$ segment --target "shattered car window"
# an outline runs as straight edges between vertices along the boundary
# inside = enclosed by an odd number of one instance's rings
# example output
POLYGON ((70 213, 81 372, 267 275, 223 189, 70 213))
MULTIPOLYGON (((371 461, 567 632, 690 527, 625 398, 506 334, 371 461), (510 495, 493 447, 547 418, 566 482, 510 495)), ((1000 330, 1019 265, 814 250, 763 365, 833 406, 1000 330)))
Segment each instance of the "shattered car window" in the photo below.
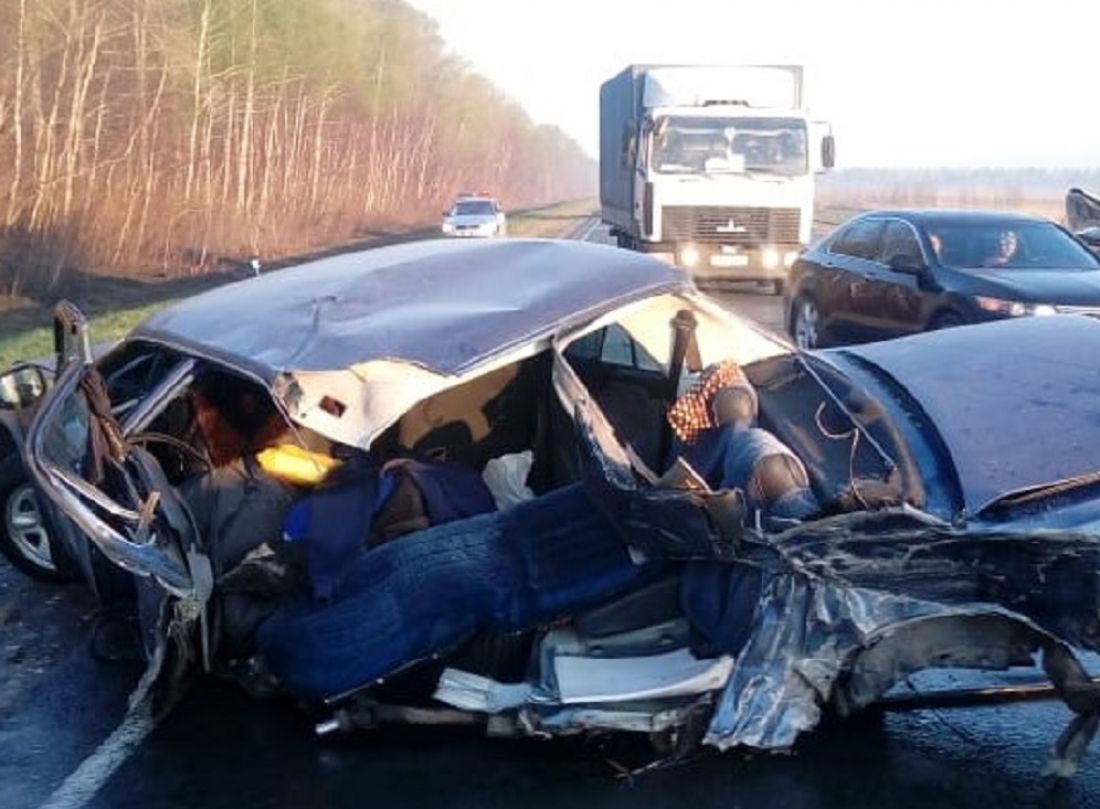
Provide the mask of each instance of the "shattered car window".
POLYGON ((44 451, 48 459, 56 465, 79 475, 83 473, 83 468, 88 448, 90 414, 86 398, 82 393, 78 393, 65 400, 60 413, 60 417, 51 424, 44 441, 44 451))

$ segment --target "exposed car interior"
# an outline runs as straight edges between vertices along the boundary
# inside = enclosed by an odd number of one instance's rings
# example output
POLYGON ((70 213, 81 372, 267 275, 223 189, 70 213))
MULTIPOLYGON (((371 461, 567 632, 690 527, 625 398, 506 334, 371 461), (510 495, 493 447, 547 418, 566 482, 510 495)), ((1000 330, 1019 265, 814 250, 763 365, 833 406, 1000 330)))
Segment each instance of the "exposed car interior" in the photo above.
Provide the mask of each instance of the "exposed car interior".
MULTIPOLYGON (((162 347, 135 342, 115 354, 102 368, 116 421, 139 425, 128 440, 149 450, 195 514, 216 574, 233 583, 235 571, 259 549, 284 545, 286 518, 332 467, 354 464, 364 454, 288 421, 261 384, 210 362, 184 357, 162 347), (273 447, 298 446, 305 474, 284 474, 283 466, 255 462, 273 447), (257 477, 279 482, 256 484, 257 477)), ((480 488, 488 466, 502 459, 527 459, 511 496, 536 499, 579 480, 576 425, 553 387, 554 348, 548 348, 421 400, 373 440, 369 456, 381 470, 402 459, 467 470, 480 488)), ((861 434, 874 428, 873 406, 862 407, 862 422, 822 391, 821 382, 783 355, 749 366, 750 396, 716 389, 707 419, 717 430, 724 422, 752 426, 753 439, 735 452, 748 453, 749 472, 740 484, 756 493, 760 503, 776 503, 795 489, 812 491, 812 513, 854 509, 892 500, 881 493, 896 472, 861 434)), ((669 408, 704 379, 708 366, 724 362, 740 368, 738 350, 720 323, 695 317, 672 295, 632 307, 569 338, 558 350, 609 422, 617 438, 645 468, 659 476, 691 453, 670 427, 669 408)), ((662 638, 676 637, 680 646, 694 642, 680 593, 681 564, 674 563, 615 598, 570 616, 568 646, 662 626, 662 638)), ((486 630, 446 655, 447 663, 507 681, 521 679, 540 642, 536 631, 502 633, 486 630)), ((367 548, 428 528, 433 522, 426 493, 400 480, 379 512, 367 548)), ((282 602, 253 592, 242 602, 240 589, 230 588, 222 603, 220 644, 235 655, 253 651, 252 632, 282 602)), ((306 560, 293 554, 281 557, 299 565, 280 597, 306 582, 306 560)), ((420 675, 402 679, 418 694, 435 679, 420 675)), ((736 463, 727 462, 712 478, 717 483, 736 463)), ((487 488, 499 508, 513 503, 487 488)), ((426 665, 438 674, 442 661, 426 665)))

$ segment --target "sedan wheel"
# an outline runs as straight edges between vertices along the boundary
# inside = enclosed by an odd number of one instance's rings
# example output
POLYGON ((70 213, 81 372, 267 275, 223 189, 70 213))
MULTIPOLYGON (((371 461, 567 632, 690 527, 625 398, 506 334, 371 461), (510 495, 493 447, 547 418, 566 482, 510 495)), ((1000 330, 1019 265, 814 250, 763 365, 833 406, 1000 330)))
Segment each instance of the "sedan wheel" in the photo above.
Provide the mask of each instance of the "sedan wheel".
POLYGON ((33 578, 49 581, 69 581, 76 578, 76 571, 68 559, 61 556, 50 535, 49 526, 40 508, 35 491, 20 466, 11 463, 0 466, 0 513, 3 521, 0 525, 0 552, 17 568, 33 578))
POLYGON ((795 343, 800 349, 810 349, 817 348, 820 344, 820 314, 815 302, 809 298, 801 298, 795 309, 793 328, 793 335, 795 343))

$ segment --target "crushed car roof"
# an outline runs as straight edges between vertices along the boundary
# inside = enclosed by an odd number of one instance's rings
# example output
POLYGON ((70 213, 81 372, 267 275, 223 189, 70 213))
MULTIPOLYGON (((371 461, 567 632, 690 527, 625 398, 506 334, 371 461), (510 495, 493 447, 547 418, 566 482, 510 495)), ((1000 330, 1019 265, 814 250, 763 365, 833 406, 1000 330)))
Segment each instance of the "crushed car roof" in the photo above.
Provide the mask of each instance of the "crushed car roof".
POLYGON ((1092 473, 1100 468, 1094 449, 1100 442, 1100 424, 1095 405, 1100 399, 1100 322, 1080 315, 1025 318, 939 331, 899 340, 848 347, 837 352, 855 356, 874 364, 910 393, 930 417, 947 446, 959 480, 967 513, 975 516, 992 503, 1014 493, 1092 473))
POLYGON ((570 323, 594 317, 636 299, 692 286, 682 270, 633 252, 583 242, 511 239, 487 243, 426 241, 330 257, 211 291, 184 301, 150 317, 130 335, 176 346, 244 368, 271 382, 280 372, 340 370, 376 359, 413 363, 440 374, 457 375, 494 355, 542 337, 570 323))

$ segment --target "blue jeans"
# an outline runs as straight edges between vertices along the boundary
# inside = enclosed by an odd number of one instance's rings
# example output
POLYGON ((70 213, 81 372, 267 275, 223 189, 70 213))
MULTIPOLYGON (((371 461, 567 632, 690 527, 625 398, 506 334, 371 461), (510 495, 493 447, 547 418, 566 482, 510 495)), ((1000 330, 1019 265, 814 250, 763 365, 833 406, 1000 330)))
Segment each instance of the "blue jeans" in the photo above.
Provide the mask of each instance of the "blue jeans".
POLYGON ((342 579, 331 604, 316 606, 304 598, 286 606, 260 626, 257 637, 258 649, 285 690, 310 698, 330 698, 368 685, 408 664, 451 649, 483 630, 517 632, 597 603, 650 579, 659 569, 657 565, 635 566, 612 526, 593 507, 578 484, 507 509, 427 529, 360 554, 342 579))

